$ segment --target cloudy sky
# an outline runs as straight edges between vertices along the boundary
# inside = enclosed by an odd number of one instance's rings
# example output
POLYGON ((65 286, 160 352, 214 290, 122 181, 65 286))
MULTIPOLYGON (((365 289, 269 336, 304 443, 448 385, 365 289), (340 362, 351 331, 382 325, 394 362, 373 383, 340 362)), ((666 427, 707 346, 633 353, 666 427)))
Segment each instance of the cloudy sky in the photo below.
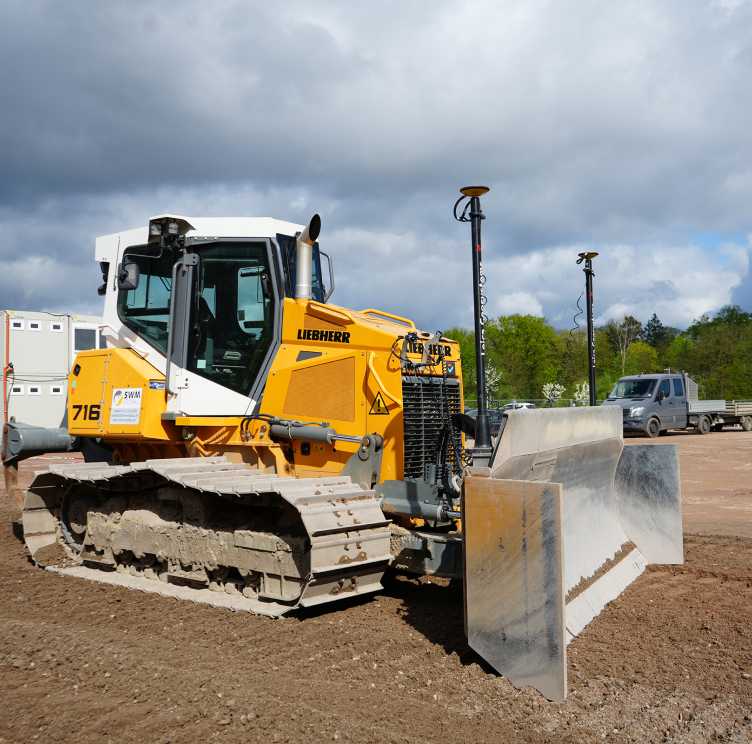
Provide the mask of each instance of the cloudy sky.
POLYGON ((333 300, 352 307, 376 306, 410 316, 428 330, 473 322, 468 227, 454 222, 450 213, 459 185, 480 182, 492 187, 485 201, 485 257, 490 313, 539 313, 560 327, 568 327, 583 280, 575 255, 585 248, 597 250, 596 311, 601 320, 631 313, 645 321, 654 311, 667 323, 681 326, 732 301, 752 311, 752 5, 744 0, 621 2, 541 0, 383 2, 140 2, 3 0, 0 16, 0 169, 0 307, 99 312, 94 236, 145 224, 150 215, 169 211, 198 216, 274 216, 303 223, 316 210, 324 219, 320 243, 335 256, 338 288, 333 300))

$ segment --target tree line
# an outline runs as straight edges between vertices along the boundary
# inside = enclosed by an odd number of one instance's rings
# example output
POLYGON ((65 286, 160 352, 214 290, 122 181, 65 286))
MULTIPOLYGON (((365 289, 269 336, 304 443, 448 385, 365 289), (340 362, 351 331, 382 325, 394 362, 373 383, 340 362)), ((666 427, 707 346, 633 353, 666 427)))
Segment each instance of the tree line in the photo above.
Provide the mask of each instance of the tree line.
MULTIPOLYGON (((711 399, 752 399, 752 315, 737 306, 726 306, 714 315, 704 314, 683 331, 663 324, 655 313, 645 324, 631 315, 598 327, 595 332, 597 396, 602 401, 622 375, 659 372, 667 369, 685 371, 698 383, 701 397, 711 399)), ((499 401, 514 399, 542 399, 544 385, 563 388, 562 398, 574 398, 587 380, 587 339, 585 329, 557 330, 541 317, 529 315, 507 315, 490 320, 485 327, 489 399, 499 401)), ((473 401, 476 396, 474 332, 461 328, 450 328, 444 335, 460 342, 466 401, 473 401)))

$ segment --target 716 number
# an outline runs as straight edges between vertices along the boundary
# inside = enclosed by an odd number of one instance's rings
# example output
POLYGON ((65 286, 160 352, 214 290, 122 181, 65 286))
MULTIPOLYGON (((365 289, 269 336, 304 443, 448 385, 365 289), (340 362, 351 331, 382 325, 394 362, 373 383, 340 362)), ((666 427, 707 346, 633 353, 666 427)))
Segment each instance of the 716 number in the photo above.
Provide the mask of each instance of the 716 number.
POLYGON ((73 419, 76 420, 82 418, 83 420, 96 421, 100 420, 101 404, 74 404, 72 407, 74 411, 73 419))

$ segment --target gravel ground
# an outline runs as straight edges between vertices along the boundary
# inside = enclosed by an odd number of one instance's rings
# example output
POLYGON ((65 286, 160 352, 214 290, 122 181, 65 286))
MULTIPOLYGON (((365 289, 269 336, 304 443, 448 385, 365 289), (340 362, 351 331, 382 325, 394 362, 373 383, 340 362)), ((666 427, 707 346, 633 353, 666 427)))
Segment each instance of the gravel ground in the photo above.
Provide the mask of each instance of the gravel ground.
MULTIPOLYGON (((0 694, 5 703, 0 719, 0 742, 258 742, 339 741, 368 742, 601 742, 752 742, 752 531, 750 527, 752 434, 730 432, 705 436, 676 436, 660 440, 679 444, 685 496, 685 566, 651 568, 601 614, 569 648, 570 695, 565 704, 549 703, 532 690, 518 690, 486 669, 464 643, 460 592, 436 583, 396 579, 376 598, 283 620, 244 615, 53 575, 30 565, 12 527, 17 507, 0 491, 0 694)), ((45 461, 24 463, 22 481, 45 461)))

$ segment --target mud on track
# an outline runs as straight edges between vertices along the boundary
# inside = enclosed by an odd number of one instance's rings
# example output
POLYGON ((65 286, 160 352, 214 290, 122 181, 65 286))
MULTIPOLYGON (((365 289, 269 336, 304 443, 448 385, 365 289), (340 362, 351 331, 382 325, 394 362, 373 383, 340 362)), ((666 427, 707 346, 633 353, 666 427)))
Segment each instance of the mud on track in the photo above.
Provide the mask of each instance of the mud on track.
MULTIPOLYGON (((749 742, 752 738, 752 540, 729 535, 687 535, 685 566, 650 570, 602 613, 570 647, 570 696, 565 704, 550 704, 530 690, 518 691, 504 679, 489 673, 464 643, 460 594, 447 586, 396 579, 382 596, 323 612, 279 620, 243 615, 57 576, 31 566, 11 528, 14 507, 0 493, 0 653, 0 742, 166 742, 243 741, 472 742, 707 741, 749 742)), ((701 438, 711 448, 714 436, 701 438)))

